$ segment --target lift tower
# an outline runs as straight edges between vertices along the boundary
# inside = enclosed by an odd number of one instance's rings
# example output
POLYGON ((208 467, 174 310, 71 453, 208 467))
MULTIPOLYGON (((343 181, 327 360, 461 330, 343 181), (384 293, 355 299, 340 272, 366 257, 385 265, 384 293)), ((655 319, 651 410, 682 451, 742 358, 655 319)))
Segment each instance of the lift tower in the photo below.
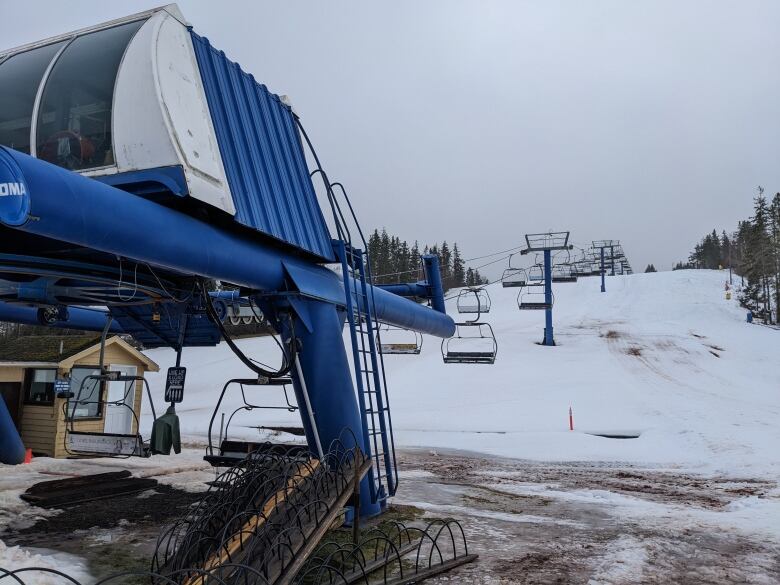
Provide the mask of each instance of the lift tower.
POLYGON ((611 269, 611 275, 615 276, 614 257, 614 252, 615 248, 620 246, 620 242, 617 240, 596 240, 592 242, 592 248, 595 250, 599 250, 600 260, 601 292, 606 292, 605 281, 605 272, 606 268, 605 263, 605 250, 610 249, 609 257, 611 269))
POLYGON ((574 247, 568 243, 570 231, 564 232, 550 232, 525 235, 526 243, 526 248, 520 251, 523 256, 532 252, 543 252, 544 261, 545 326, 543 345, 555 346, 552 317, 552 265, 551 252, 558 250, 570 250, 574 247))

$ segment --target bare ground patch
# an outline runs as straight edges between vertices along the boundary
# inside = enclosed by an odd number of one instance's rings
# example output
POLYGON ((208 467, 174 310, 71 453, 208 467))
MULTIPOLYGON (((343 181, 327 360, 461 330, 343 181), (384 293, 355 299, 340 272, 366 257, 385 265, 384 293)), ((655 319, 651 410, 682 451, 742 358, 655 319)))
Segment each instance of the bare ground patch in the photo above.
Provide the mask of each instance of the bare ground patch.
POLYGON ((728 526, 729 505, 743 498, 776 498, 776 483, 752 478, 702 476, 603 463, 543 463, 448 455, 432 456, 415 452, 402 455, 401 469, 423 469, 435 475, 403 482, 399 491, 399 499, 424 500, 431 515, 441 508, 462 521, 473 549, 481 555, 479 563, 433 582, 484 583, 585 583, 592 579, 596 583, 780 583, 780 545, 759 530, 754 533, 728 526), (717 523, 722 515, 726 526, 722 528, 717 523))

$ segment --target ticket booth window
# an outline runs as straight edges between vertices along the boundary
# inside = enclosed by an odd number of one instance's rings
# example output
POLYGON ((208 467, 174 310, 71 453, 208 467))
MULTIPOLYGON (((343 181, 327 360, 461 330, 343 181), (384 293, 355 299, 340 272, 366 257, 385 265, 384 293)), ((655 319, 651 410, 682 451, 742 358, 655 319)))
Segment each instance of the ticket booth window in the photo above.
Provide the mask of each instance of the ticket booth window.
POLYGON ((45 406, 52 405, 54 401, 54 384, 56 376, 56 369, 32 369, 27 371, 27 379, 25 399, 25 404, 40 406, 45 406))

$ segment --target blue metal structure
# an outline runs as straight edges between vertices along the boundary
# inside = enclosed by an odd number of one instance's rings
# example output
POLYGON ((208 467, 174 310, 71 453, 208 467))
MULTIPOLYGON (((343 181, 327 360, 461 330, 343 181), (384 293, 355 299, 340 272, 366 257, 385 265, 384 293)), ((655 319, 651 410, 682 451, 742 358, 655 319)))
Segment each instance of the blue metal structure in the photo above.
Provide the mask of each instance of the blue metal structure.
POLYGON ((545 303, 549 306, 545 311, 545 316, 544 345, 553 346, 555 345, 553 330, 552 309, 552 273, 551 250, 546 248, 543 253, 544 254, 545 288, 545 303))
POLYGON ((600 289, 602 293, 606 292, 605 281, 604 258, 604 249, 603 246, 600 250, 600 269, 601 285, 601 289, 600 289))
POLYGON ((533 252, 543 252, 544 295, 545 325, 542 345, 555 346, 552 313, 553 304, 552 281, 552 250, 570 250, 574 247, 568 243, 569 232, 547 232, 535 234, 526 234, 526 248, 519 252, 524 255, 533 252))
POLYGON ((193 44, 222 158, 236 209, 235 221, 315 254, 322 260, 335 261, 327 228, 310 179, 292 109, 274 94, 211 45, 207 39, 191 32, 193 44))
MULTIPOLYGON (((310 445, 326 445, 339 437, 343 428, 351 428, 361 440, 361 448, 372 454, 368 444, 376 438, 382 443, 382 457, 391 452, 389 418, 383 383, 376 384, 382 370, 375 364, 377 357, 372 320, 442 337, 451 336, 455 328, 451 317, 367 284, 365 268, 356 259, 363 253, 339 240, 334 244, 341 257, 344 277, 288 251, 214 226, 169 208, 11 150, 0 147, 0 182, 20 184, 20 196, 0 198, 0 224, 5 224, 5 242, 11 241, 10 228, 34 244, 43 241, 67 242, 70 249, 89 250, 93 258, 107 255, 133 259, 126 262, 157 267, 159 278, 175 283, 182 275, 195 275, 227 281, 255 291, 255 300, 288 342, 294 338, 302 342, 299 352, 301 371, 291 374, 300 401, 308 393, 319 431, 316 437, 312 424, 305 424, 310 445), (359 357, 369 356, 370 366, 361 367, 356 379, 370 378, 370 385, 358 383, 358 397, 369 398, 368 403, 357 406, 344 345, 338 342, 346 315, 354 339, 365 338, 366 345, 359 357), (362 418, 361 412, 376 419, 376 424, 354 424, 362 418), (161 235, 154 238, 139 238, 138 225, 145 225, 144 233, 161 235), (19 209, 27 211, 27 222, 18 221, 19 209), (324 368, 322 360, 328 360, 330 367, 324 368)), ((151 345, 175 345, 175 332, 185 329, 184 346, 217 342, 197 298, 168 298, 164 304, 168 314, 156 324, 169 330, 162 334, 151 325, 154 305, 108 306, 126 332, 133 322, 142 321, 134 333, 151 345), (206 323, 205 336, 202 329, 189 327, 194 320, 206 323)), ((366 490, 365 512, 377 512, 385 495, 378 488, 366 490)), ((394 492, 394 479, 388 479, 385 494, 394 492)), ((394 477, 383 463, 385 477, 394 477)), ((177 290, 187 289, 180 283, 177 290)))
MULTIPOLYGON (((52 91, 50 70, 55 69, 79 91, 60 93, 64 101, 83 94, 86 101, 63 109, 68 115, 40 110, 37 100, 11 121, 21 136, 29 129, 29 148, 14 150, 16 137, 0 145, 0 319, 38 323, 43 313, 52 325, 99 330, 109 321, 114 330, 130 334, 148 347, 174 347, 214 345, 227 336, 221 324, 226 304, 236 302, 236 293, 208 295, 208 281, 217 280, 239 286, 241 300, 255 304, 282 338, 286 368, 292 380, 310 450, 315 456, 349 436, 375 463, 361 492, 363 515, 377 514, 398 486, 389 404, 382 358, 374 342, 379 322, 444 338, 454 335, 455 324, 445 311, 442 285, 436 257, 423 258, 426 281, 388 290, 372 286, 364 239, 343 186, 329 182, 292 108, 189 29, 175 9, 168 7, 129 17, 124 25, 110 23, 19 49, 0 64, 0 98, 17 99, 3 79, 14 72, 3 66, 28 52, 46 49, 28 95, 52 91), (78 76, 98 50, 84 53, 82 65, 69 80, 59 55, 71 59, 80 45, 98 47, 113 37, 116 62, 100 79, 116 89, 114 96, 91 96, 89 81, 78 76), (306 163, 302 137, 311 150, 336 224, 335 239, 327 228, 306 163), (61 125, 36 148, 35 122, 52 118, 61 125), (428 298, 432 309, 403 296, 428 298), (343 326, 349 328, 350 352, 343 343, 343 326), (339 262, 341 275, 323 265, 339 262), (358 228, 354 242, 347 224, 358 228)), ((2 447, 16 459, 16 438, 4 424, 0 435, 10 442, 2 447)))
POLYGON ((605 250, 608 249, 610 250, 609 258, 611 270, 611 275, 615 276, 615 267, 614 263, 615 255, 614 253, 615 247, 620 246, 619 241, 613 240, 597 240, 592 242, 592 248, 595 250, 599 250, 600 260, 601 292, 606 292, 605 279, 606 270, 605 255, 605 250))

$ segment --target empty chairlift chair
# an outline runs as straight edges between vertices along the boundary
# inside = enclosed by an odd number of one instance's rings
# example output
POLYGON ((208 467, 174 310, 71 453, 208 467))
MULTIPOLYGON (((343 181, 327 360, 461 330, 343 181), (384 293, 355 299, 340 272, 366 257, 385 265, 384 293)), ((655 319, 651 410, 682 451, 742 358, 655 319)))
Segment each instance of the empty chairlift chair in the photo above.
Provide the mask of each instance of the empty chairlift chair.
POLYGON ((277 453, 290 455, 308 451, 307 445, 294 443, 277 444, 263 443, 241 440, 232 440, 228 438, 230 426, 236 414, 251 411, 255 409, 297 411, 298 407, 290 402, 287 387, 291 382, 291 378, 261 379, 252 378, 248 379, 231 379, 224 385, 209 423, 208 434, 209 440, 204 460, 215 467, 230 467, 242 461, 251 453, 261 449, 272 450, 277 453), (280 400, 275 404, 260 405, 251 403, 246 397, 246 389, 259 387, 270 388, 281 388, 283 392, 283 404, 280 400), (241 401, 235 408, 228 406, 221 414, 218 439, 214 440, 214 424, 227 390, 231 386, 237 386, 241 394, 241 401))
POLYGON ((417 355, 421 353, 423 338, 420 333, 402 328, 386 325, 381 327, 377 331, 377 335, 376 344, 380 352, 384 355, 417 355))
POLYGON ((522 287, 526 286, 528 279, 527 270, 520 268, 507 268, 503 273, 501 280, 504 288, 522 287))
POLYGON ((66 419, 64 445, 67 453, 74 456, 97 457, 148 457, 152 454, 149 444, 141 437, 139 415, 134 406, 136 391, 146 391, 153 418, 157 418, 148 382, 143 376, 125 373, 121 371, 96 369, 94 374, 88 374, 79 380, 72 377, 70 390, 58 392, 57 396, 66 399, 63 405, 66 419), (91 412, 98 414, 105 411, 107 407, 128 410, 131 415, 130 433, 112 433, 80 430, 77 426, 78 416, 91 416, 91 412), (121 385, 119 394, 113 393, 113 385, 121 385))
POLYGON ((542 283, 543 285, 544 279, 544 270, 543 265, 538 263, 533 265, 528 269, 527 274, 527 278, 529 285, 542 283))
POLYGON ((546 310, 552 308, 553 303, 547 303, 545 297, 545 291, 544 282, 540 283, 530 284, 519 293, 517 299, 519 310, 546 310))
POLYGON ((577 282, 577 275, 572 272, 572 266, 569 264, 557 264, 553 266, 552 275, 552 283, 572 283, 577 282))
POLYGON ((459 313, 464 314, 484 314, 489 313, 491 306, 491 300, 487 290, 481 287, 469 287, 461 290, 458 294, 456 301, 456 306, 459 313))
POLYGON ((456 323, 456 331, 453 337, 443 340, 441 345, 443 361, 447 364, 459 363, 468 364, 494 364, 497 353, 497 342, 491 325, 483 322, 456 323))

